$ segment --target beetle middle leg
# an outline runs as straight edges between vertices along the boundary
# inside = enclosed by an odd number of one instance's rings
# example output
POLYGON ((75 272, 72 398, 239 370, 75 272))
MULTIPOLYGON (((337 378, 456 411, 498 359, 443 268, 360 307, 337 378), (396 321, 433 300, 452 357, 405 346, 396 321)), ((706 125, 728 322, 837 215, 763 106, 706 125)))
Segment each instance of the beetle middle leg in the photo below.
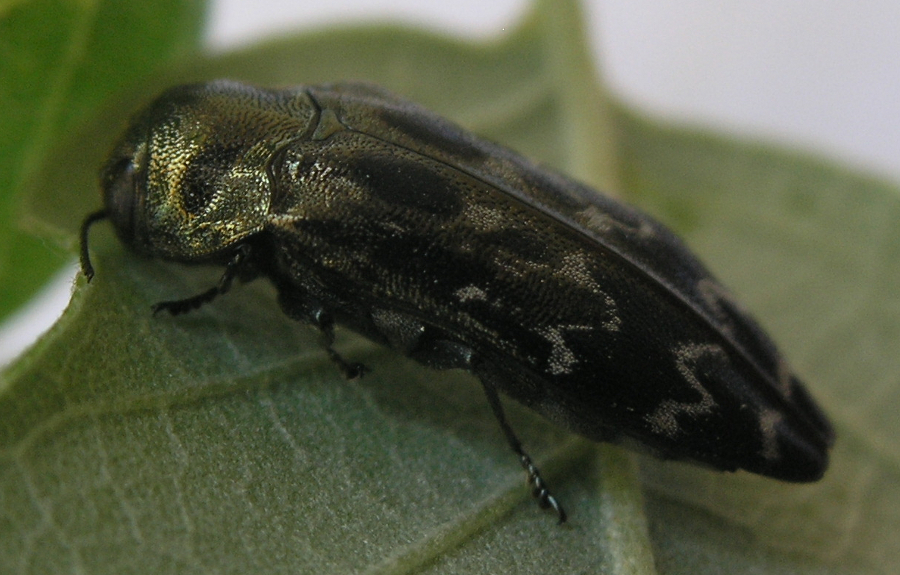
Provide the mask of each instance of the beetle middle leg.
POLYGON ((311 322, 320 331, 322 344, 332 362, 336 365, 343 376, 347 379, 351 380, 359 378, 370 370, 364 363, 348 361, 341 354, 335 350, 333 346, 335 341, 334 328, 334 324, 330 315, 322 308, 318 308, 311 315, 311 322))
POLYGON ((346 360, 335 348, 334 319, 328 308, 317 299, 296 288, 293 284, 281 285, 276 284, 278 291, 278 301, 281 308, 287 316, 297 321, 310 324, 320 332, 320 342, 331 360, 346 379, 357 379, 369 371, 368 367, 362 363, 346 360))

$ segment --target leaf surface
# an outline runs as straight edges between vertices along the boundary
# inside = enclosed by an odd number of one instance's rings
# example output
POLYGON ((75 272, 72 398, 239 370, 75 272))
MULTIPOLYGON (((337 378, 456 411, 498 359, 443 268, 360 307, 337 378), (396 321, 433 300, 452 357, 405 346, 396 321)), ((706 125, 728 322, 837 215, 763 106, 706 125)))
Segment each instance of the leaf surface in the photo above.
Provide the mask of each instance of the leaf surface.
POLYGON ((650 122, 609 103, 597 85, 579 31, 578 11, 569 3, 541 2, 517 31, 490 44, 475 45, 391 27, 336 30, 274 42, 174 71, 86 128, 98 146, 84 146, 54 159, 65 169, 46 171, 34 184, 29 207, 46 227, 70 238, 83 214, 97 207, 93 170, 132 105, 168 83, 224 76, 271 86, 361 78, 382 84, 475 130, 627 198, 677 229, 770 331, 837 424, 838 437, 831 468, 822 482, 795 486, 745 474, 731 475, 638 457, 613 446, 594 447, 508 402, 511 421, 571 516, 565 527, 535 507, 476 382, 466 374, 432 372, 344 332, 337 348, 374 369, 362 382, 344 382, 320 350, 315 332, 284 317, 264 281, 241 287, 195 313, 176 318, 150 316, 149 304, 199 292, 218 280, 219 269, 192 269, 134 258, 100 225, 90 238, 97 275, 90 287, 80 281, 69 309, 50 332, 3 375, 0 392, 0 572, 175 573, 320 572, 429 573, 892 573, 900 563, 900 450, 892 440, 898 434, 900 305, 896 188, 796 154, 650 122), (62 177, 74 183, 65 198, 55 193, 62 177))

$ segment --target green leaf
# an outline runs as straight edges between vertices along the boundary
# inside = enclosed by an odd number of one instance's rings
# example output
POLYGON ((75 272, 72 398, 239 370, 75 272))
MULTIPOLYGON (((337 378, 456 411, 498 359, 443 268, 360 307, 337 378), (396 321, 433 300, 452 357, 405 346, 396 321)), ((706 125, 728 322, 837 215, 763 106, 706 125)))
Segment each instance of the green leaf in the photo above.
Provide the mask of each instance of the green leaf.
MULTIPOLYGON (((28 219, 21 206, 23 189, 36 172, 54 167, 45 163, 49 150, 55 141, 96 112, 99 105, 112 94, 188 52, 198 39, 203 4, 196 0, 162 0, 153 2, 88 0, 79 2, 59 0, 35 0, 10 3, 0 7, 0 130, 4 143, 0 150, 0 320, 25 301, 62 265, 68 256, 66 252, 35 237, 41 223, 28 219)), ((47 192, 57 196, 67 195, 71 189, 64 179, 61 187, 47 192)))
MULTIPOLYGON (((79 281, 72 303, 57 325, 2 376, 0 399, 0 572, 229 572, 640 573, 893 573, 900 564, 895 535, 900 531, 900 450, 892 440, 898 433, 900 305, 896 188, 780 150, 660 126, 609 105, 598 88, 579 33, 579 15, 571 3, 547 1, 514 33, 492 44, 473 45, 392 27, 337 30, 276 42, 172 72, 147 91, 174 81, 224 76, 267 84, 309 83, 349 78, 373 80, 433 108, 479 132, 621 194, 675 227, 772 332, 838 425, 832 468, 820 483, 794 486, 746 474, 726 474, 632 455, 616 447, 597 447, 554 428, 523 408, 508 404, 511 421, 571 516, 562 528, 530 500, 515 459, 509 452, 476 382, 466 374, 432 372, 343 332, 337 348, 374 369, 362 382, 344 382, 322 353, 313 330, 285 319, 264 281, 241 287, 195 313, 176 318, 151 316, 148 304, 199 292, 216 282, 220 272, 141 260, 127 253, 103 225, 91 237, 97 276, 90 287, 79 281)), ((97 205, 93 168, 132 104, 123 101, 76 137, 99 146, 68 146, 35 181, 28 208, 47 228, 72 237, 79 217, 97 205), (58 194, 62 170, 73 194, 58 194)))

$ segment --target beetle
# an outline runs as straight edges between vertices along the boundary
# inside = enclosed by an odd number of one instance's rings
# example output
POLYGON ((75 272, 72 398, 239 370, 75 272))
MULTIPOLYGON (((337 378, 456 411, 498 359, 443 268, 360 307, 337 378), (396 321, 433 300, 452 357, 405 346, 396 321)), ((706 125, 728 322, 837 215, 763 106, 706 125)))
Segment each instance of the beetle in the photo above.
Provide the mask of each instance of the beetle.
POLYGON ((291 318, 310 324, 321 331, 324 349, 346 377, 360 376, 366 367, 345 359, 334 347, 334 325, 342 325, 434 369, 466 369, 479 379, 504 436, 525 470, 534 496, 564 522, 567 516, 506 419, 500 397, 502 392, 566 429, 593 440, 622 443, 664 458, 686 460, 726 471, 741 469, 786 481, 811 482, 823 476, 834 434, 829 422, 761 328, 672 232, 645 214, 469 132, 415 104, 372 85, 349 82, 271 90, 224 80, 174 87, 160 96, 135 117, 100 171, 104 208, 86 217, 81 228, 81 264, 88 281, 93 277, 87 242, 90 225, 108 217, 121 241, 137 254, 185 263, 225 265, 219 284, 195 296, 156 304, 152 309, 181 315, 229 291, 234 282, 266 277, 275 285, 281 309, 291 318))

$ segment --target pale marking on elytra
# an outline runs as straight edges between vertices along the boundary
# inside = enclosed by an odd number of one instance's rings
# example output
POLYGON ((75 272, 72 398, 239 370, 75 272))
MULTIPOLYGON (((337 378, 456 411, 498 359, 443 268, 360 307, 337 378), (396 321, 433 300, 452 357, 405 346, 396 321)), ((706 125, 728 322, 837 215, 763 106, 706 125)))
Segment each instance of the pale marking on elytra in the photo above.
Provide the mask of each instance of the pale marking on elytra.
POLYGON ((294 214, 286 213, 276 213, 274 214, 269 214, 266 220, 267 224, 274 227, 282 227, 291 225, 293 223, 303 219, 294 214))
MULTIPOLYGON (((546 264, 542 266, 533 262, 523 262, 520 260, 516 260, 510 257, 495 257, 493 263, 501 270, 516 278, 521 279, 528 273, 538 272, 538 268, 547 268, 546 264)), ((501 254, 504 256, 509 256, 509 254, 501 254)))
POLYGON ((380 226, 383 230, 388 230, 392 232, 397 235, 403 235, 409 232, 408 228, 402 225, 398 222, 391 220, 386 220, 378 222, 380 226))
POLYGON ((674 349, 676 368, 685 380, 700 396, 700 400, 695 402, 684 402, 668 399, 664 401, 651 413, 644 418, 650 425, 653 432, 673 439, 682 431, 677 420, 677 416, 683 414, 694 418, 711 412, 716 405, 712 396, 699 380, 699 373, 698 360, 704 356, 715 356, 715 361, 727 360, 727 355, 721 346, 714 344, 706 344, 688 343, 674 349))
POLYGON ((300 174, 299 170, 303 156, 301 155, 295 155, 290 158, 285 160, 288 173, 289 174, 297 178, 300 174))
POLYGON ((621 326, 621 319, 616 313, 616 303, 601 287, 588 270, 587 257, 584 252, 578 251, 564 256, 561 271, 562 276, 568 279, 573 280, 599 297, 603 298, 607 307, 609 319, 603 321, 601 325, 608 331, 618 331, 621 326))
POLYGON ((576 251, 565 255, 562 260, 562 264, 561 271, 566 278, 574 280, 575 282, 596 294, 603 293, 601 287, 591 275, 588 269, 586 253, 580 251, 576 251))
POLYGON ((781 456, 777 439, 778 436, 777 427, 783 419, 783 414, 776 410, 770 409, 763 409, 759 415, 759 423, 762 440, 762 447, 760 451, 761 457, 768 461, 775 461, 781 456))
POLYGON ((652 238, 656 235, 656 231, 652 223, 648 220, 644 218, 640 219, 637 227, 628 224, 618 219, 613 218, 612 216, 595 205, 590 205, 575 214, 574 219, 579 223, 589 230, 602 234, 608 233, 613 230, 617 230, 631 236, 635 236, 641 239, 648 239, 652 238))
POLYGON ((618 316, 616 301, 603 290, 598 282, 591 276, 587 263, 587 256, 584 252, 576 251, 562 257, 562 265, 552 266, 546 263, 520 259, 508 256, 494 258, 495 265, 516 278, 523 279, 529 274, 554 277, 564 283, 573 283, 602 299, 606 307, 604 311, 605 319, 598 324, 611 333, 619 330, 623 320, 618 316))
POLYGON ((455 291, 454 294, 462 304, 469 301, 487 301, 488 297, 485 290, 475 285, 469 285, 455 291))
POLYGON ((563 333, 565 331, 591 331, 594 327, 587 325, 579 325, 571 324, 548 327, 544 327, 536 330, 537 333, 546 339, 551 343, 552 349, 549 360, 549 372, 554 375, 566 374, 571 373, 573 367, 578 363, 578 359, 572 350, 567 345, 563 333))
POLYGON ((324 165, 318 160, 313 164, 313 168, 311 171, 311 175, 315 178, 321 180, 326 180, 328 177, 334 170, 333 166, 329 165, 324 165))
POLYGON ((331 182, 335 184, 324 187, 325 194, 319 199, 327 207, 335 206, 339 202, 346 202, 348 196, 342 191, 336 195, 337 190, 347 190, 344 174, 334 166, 317 159, 306 170, 302 170, 305 158, 303 154, 295 152, 284 160, 288 175, 295 181, 297 186, 306 186, 313 185, 319 182, 331 182))
POLYGON ((497 231, 509 228, 509 216, 501 210, 489 207, 479 203, 473 202, 467 204, 465 208, 464 218, 473 224, 478 231, 483 232, 488 232, 497 231))

